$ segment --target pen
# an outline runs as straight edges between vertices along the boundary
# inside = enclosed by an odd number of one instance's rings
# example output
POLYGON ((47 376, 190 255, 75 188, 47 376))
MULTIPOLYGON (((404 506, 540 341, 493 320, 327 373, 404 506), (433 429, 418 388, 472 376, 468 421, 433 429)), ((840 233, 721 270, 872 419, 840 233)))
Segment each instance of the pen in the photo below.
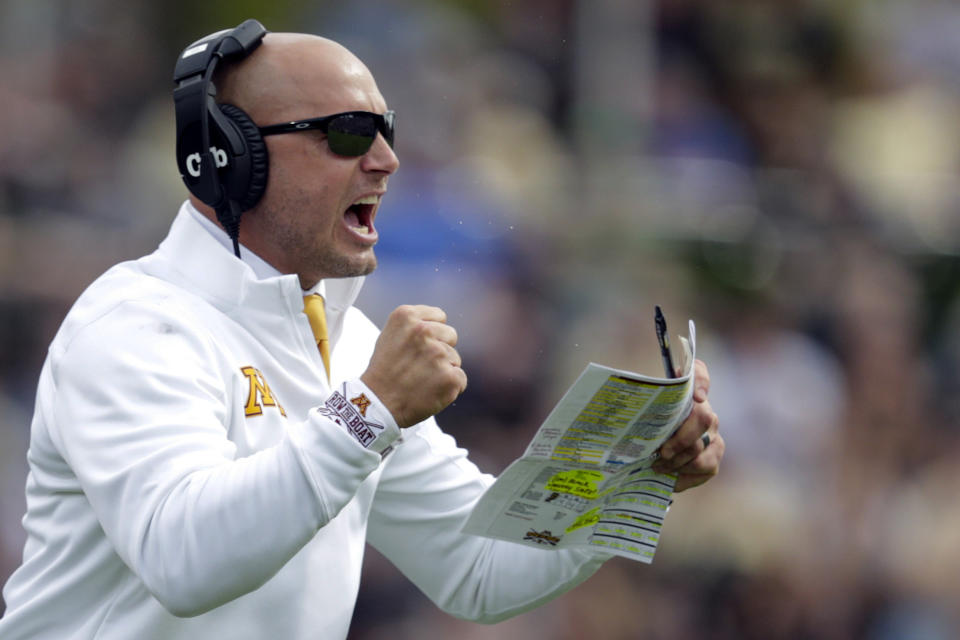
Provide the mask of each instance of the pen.
POLYGON ((669 338, 665 319, 659 305, 655 305, 655 327, 662 358, 664 368, 667 378, 675 378, 676 376, 669 344, 669 338))

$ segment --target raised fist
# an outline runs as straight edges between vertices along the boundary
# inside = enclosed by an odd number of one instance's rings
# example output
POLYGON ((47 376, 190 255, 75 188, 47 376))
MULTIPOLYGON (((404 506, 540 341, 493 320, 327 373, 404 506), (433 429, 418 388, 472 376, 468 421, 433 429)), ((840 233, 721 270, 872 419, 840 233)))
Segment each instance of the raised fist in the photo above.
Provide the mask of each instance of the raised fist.
POLYGON ((446 323, 446 312, 436 307, 417 305, 403 305, 392 311, 378 339, 369 366, 360 378, 380 399, 392 414, 399 427, 409 427, 437 413, 454 401, 466 389, 467 379, 461 365, 461 358, 455 347, 457 340, 456 330, 446 323))

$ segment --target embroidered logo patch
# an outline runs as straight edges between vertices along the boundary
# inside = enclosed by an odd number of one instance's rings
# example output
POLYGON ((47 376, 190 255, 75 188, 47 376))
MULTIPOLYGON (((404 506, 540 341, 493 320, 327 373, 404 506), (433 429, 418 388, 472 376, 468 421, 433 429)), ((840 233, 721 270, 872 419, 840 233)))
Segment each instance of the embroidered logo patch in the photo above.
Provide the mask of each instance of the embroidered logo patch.
POLYGON ((365 447, 369 447, 384 428, 384 426, 373 422, 366 421, 360 411, 352 406, 352 401, 347 400, 340 392, 336 390, 317 411, 331 419, 338 424, 345 426, 352 436, 356 439, 365 447))
POLYGON ((350 399, 351 403, 356 406, 362 417, 366 417, 367 408, 370 406, 371 402, 366 396, 365 394, 361 393, 360 395, 350 399))
POLYGON ((249 382, 249 389, 247 401, 244 408, 246 416, 255 416, 263 414, 263 406, 272 407, 276 407, 283 416, 286 417, 286 412, 276 399, 268 384, 259 370, 251 366, 247 366, 240 369, 249 382))

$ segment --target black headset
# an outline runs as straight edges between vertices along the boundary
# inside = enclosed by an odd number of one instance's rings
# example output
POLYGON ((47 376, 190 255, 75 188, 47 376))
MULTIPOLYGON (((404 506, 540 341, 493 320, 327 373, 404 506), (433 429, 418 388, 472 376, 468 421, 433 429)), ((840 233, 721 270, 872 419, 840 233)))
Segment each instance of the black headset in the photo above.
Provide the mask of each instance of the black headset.
POLYGON ((239 225, 241 214, 255 205, 266 190, 269 164, 267 150, 257 126, 243 110, 235 106, 215 103, 216 89, 211 79, 219 61, 240 61, 259 46, 267 31, 258 20, 248 19, 234 29, 221 31, 204 37, 190 45, 179 55, 174 72, 174 96, 176 116, 176 157, 181 176, 189 191, 216 211, 217 218, 232 239, 235 253, 239 258, 239 225))

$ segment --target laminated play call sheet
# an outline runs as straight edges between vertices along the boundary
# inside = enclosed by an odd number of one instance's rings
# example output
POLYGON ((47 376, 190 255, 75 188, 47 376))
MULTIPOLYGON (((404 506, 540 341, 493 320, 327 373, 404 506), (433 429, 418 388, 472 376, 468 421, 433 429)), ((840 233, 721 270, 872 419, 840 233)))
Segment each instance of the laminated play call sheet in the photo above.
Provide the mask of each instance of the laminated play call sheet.
POLYGON ((590 363, 542 424, 521 458, 513 462, 479 500, 463 530, 467 533, 549 549, 592 548, 646 563, 652 562, 673 490, 676 476, 655 473, 651 468, 659 447, 679 426, 691 411, 696 338, 694 322, 689 321, 689 339, 680 338, 683 346, 681 365, 682 376, 675 378, 650 377, 590 363))

